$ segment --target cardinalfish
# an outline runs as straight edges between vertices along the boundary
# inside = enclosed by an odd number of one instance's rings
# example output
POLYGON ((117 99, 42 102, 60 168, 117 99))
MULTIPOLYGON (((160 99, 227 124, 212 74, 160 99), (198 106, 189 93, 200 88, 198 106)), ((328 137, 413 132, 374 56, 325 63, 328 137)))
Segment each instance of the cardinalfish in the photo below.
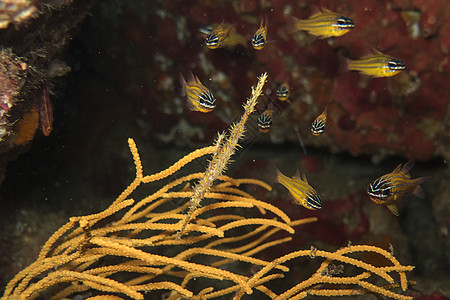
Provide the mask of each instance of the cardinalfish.
POLYGON ((215 29, 210 32, 206 35, 205 42, 206 46, 210 49, 216 49, 222 47, 222 45, 226 38, 229 36, 232 25, 229 25, 226 29, 222 22, 216 29, 215 29))
POLYGON ((200 81, 198 77, 193 75, 191 71, 189 83, 180 74, 180 79, 182 86, 182 91, 181 95, 187 97, 187 101, 189 109, 205 113, 212 111, 216 105, 216 100, 214 96, 200 81))
POLYGON ((305 207, 308 209, 313 210, 322 209, 322 199, 315 190, 311 187, 307 181, 306 177, 303 173, 302 179, 295 176, 291 178, 284 175, 279 171, 277 171, 277 179, 279 183, 286 187, 294 199, 295 203, 305 207))
POLYGON ((267 43, 267 20, 263 26, 263 22, 262 20, 259 28, 255 33, 253 36, 252 41, 252 45, 255 50, 260 50, 264 48, 267 43))
POLYGON ((288 99, 290 95, 290 88, 288 83, 286 82, 281 85, 280 85, 276 91, 276 95, 278 100, 283 101, 289 100, 288 99))
POLYGON ((311 127, 311 131, 314 136, 318 136, 322 134, 324 132, 326 124, 327 116, 327 105, 324 110, 312 123, 311 127))
POLYGON ((355 25, 351 19, 335 13, 325 8, 321 11, 311 16, 307 19, 298 19, 293 17, 295 24, 295 31, 305 31, 320 38, 325 38, 332 37, 341 36, 353 29, 355 25))
POLYGON ((270 132, 273 124, 273 115, 274 111, 272 103, 271 102, 268 107, 259 117, 257 121, 259 131, 262 133, 266 133, 270 132))
POLYGON ((403 167, 400 163, 392 172, 380 177, 371 183, 368 187, 367 192, 370 199, 377 204, 386 205, 393 214, 397 216, 399 215, 398 209, 395 203, 396 200, 409 193, 412 193, 420 198, 424 198, 424 193, 420 184, 427 180, 429 177, 423 177, 412 179, 408 173, 415 164, 414 160, 409 160, 403 167))
POLYGON ((41 129, 43 133, 45 136, 49 136, 53 128, 52 126, 53 120, 53 111, 52 106, 49 95, 49 91, 48 86, 46 82, 44 82, 41 91, 41 96, 40 117, 41 129))
POLYGON ((207 26, 199 29, 201 33, 205 34, 205 42, 206 46, 210 49, 215 49, 225 47, 232 48, 239 44, 243 45, 245 47, 247 42, 244 36, 238 34, 232 24, 230 25, 222 23, 215 28, 214 30, 212 26, 207 26))
POLYGON ((348 60, 348 68, 351 70, 355 70, 363 73, 370 76, 375 77, 390 77, 395 75, 405 69, 405 66, 401 60, 396 58, 391 57, 384 54, 375 49, 373 54, 365 56, 359 60, 348 60))

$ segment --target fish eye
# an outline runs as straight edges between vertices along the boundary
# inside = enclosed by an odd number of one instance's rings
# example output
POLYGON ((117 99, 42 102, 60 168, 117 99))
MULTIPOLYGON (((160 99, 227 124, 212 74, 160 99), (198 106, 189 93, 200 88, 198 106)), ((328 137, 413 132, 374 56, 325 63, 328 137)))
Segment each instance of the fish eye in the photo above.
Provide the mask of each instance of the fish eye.
POLYGON ((281 87, 277 89, 276 94, 278 96, 287 96, 288 91, 287 88, 283 87, 281 87))
POLYGON ((370 184, 367 190, 367 193, 370 195, 375 196, 381 198, 386 198, 390 196, 391 192, 391 187, 381 182, 378 179, 371 184, 370 184))
POLYGON ((263 36, 259 34, 257 35, 255 35, 252 39, 252 43, 253 45, 264 44, 265 42, 265 40, 263 36))
POLYGON ((322 132, 324 131, 325 125, 324 123, 316 120, 315 119, 312 125, 311 130, 313 132, 318 132, 316 133, 322 132))
POLYGON ((214 95, 210 92, 206 92, 208 93, 205 93, 200 96, 199 95, 199 100, 200 104, 209 108, 215 108, 215 99, 214 95))
POLYGON ((390 188, 388 188, 380 190, 380 194, 384 197, 388 197, 389 196, 391 191, 390 192, 390 188))
POLYGON ((312 194, 314 195, 309 195, 307 199, 307 203, 312 207, 316 209, 321 209, 322 207, 322 201, 321 197, 317 194, 312 194))
POLYGON ((218 43, 219 39, 218 35, 216 35, 218 34, 214 32, 209 34, 206 37, 205 41, 207 45, 214 45, 218 43))
POLYGON ((388 68, 391 70, 401 70, 405 69, 405 67, 402 61, 398 59, 391 59, 388 63, 388 68))
POLYGON ((272 119, 270 115, 266 114, 263 113, 258 119, 258 125, 261 127, 270 127, 272 124, 272 119))
POLYGON ((352 19, 345 17, 341 17, 337 19, 337 26, 342 29, 349 29, 354 28, 355 25, 354 24, 352 20, 352 19))

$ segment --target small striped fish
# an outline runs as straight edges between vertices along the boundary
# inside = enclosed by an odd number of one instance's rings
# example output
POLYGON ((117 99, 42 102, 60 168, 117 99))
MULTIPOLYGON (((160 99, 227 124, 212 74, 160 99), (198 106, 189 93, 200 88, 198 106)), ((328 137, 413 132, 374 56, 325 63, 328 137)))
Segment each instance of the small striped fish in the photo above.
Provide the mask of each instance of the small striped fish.
POLYGON ((308 183, 305 175, 302 176, 303 180, 295 176, 291 178, 284 175, 279 171, 277 173, 277 178, 278 182, 287 188, 290 193, 293 197, 296 203, 305 207, 308 209, 313 210, 322 209, 322 199, 317 193, 308 183))
POLYGON ((266 20, 266 24, 263 25, 263 21, 262 20, 259 28, 255 33, 252 39, 252 45, 255 50, 260 50, 264 48, 267 43, 267 22, 266 20))
POLYGON ((195 111, 199 111, 205 113, 212 111, 216 105, 216 100, 214 96, 200 81, 198 77, 193 75, 191 71, 190 77, 190 81, 186 82, 182 75, 180 75, 180 79, 182 87, 182 96, 186 96, 189 109, 195 111))
POLYGON ((278 100, 283 101, 289 100, 288 99, 290 95, 290 88, 288 83, 286 82, 281 85, 280 85, 276 91, 276 95, 278 100))
POLYGON ((423 177, 412 179, 408 172, 409 172, 416 162, 410 159, 403 167, 400 163, 392 172, 382 176, 375 180, 368 186, 367 193, 370 199, 377 204, 386 205, 393 214, 397 216, 399 215, 398 209, 394 202, 398 199, 407 194, 412 193, 420 198, 424 198, 424 193, 420 184, 427 180, 429 177, 423 177))
POLYGON ((390 77, 395 75, 405 69, 405 66, 401 60, 396 58, 391 57, 384 54, 377 50, 374 50, 374 53, 370 55, 364 57, 359 60, 348 60, 348 66, 349 70, 353 70, 358 71, 367 75, 374 77, 390 77))
POLYGON ((228 37, 229 36, 232 25, 229 25, 226 29, 223 24, 220 24, 217 28, 213 30, 206 35, 205 42, 206 46, 210 49, 216 49, 222 47, 223 43, 228 37))
POLYGON ((343 16, 330 11, 330 10, 324 8, 322 11, 315 14, 311 16, 307 19, 298 19, 293 17, 296 31, 305 31, 320 38, 324 38, 341 36, 345 34, 355 27, 352 19, 343 16))
POLYGON ((314 120, 311 126, 311 131, 314 136, 318 136, 322 134, 324 132, 326 124, 327 116, 327 107, 325 107, 324 111, 314 120))
POLYGON ((264 111, 259 117, 257 121, 259 131, 262 133, 266 133, 270 132, 273 124, 273 111, 270 106, 269 108, 264 111))

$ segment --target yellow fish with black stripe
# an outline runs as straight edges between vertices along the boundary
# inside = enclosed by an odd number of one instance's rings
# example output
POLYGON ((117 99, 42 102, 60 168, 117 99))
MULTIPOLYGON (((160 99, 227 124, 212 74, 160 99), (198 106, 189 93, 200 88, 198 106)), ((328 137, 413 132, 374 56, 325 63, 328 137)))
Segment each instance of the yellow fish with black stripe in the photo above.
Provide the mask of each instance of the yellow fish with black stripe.
POLYGON ((266 19, 265 24, 262 20, 259 29, 257 30, 253 36, 252 41, 252 45, 255 50, 260 50, 264 48, 267 43, 267 21, 266 19))
POLYGON ((348 60, 348 69, 358 71, 367 75, 374 77, 390 77, 395 75, 405 69, 405 65, 401 60, 384 54, 377 50, 373 50, 373 54, 362 57, 360 60, 348 60))
POLYGON ((258 128, 261 133, 269 133, 271 130, 273 123, 273 118, 274 108, 273 103, 270 103, 267 108, 258 118, 257 122, 258 128))
POLYGON ((195 111, 206 113, 211 111, 215 108, 216 104, 216 99, 212 93, 201 83, 198 77, 193 75, 191 71, 190 76, 190 80, 187 82, 181 74, 180 76, 180 80, 182 87, 181 96, 186 96, 189 109, 195 111))
POLYGON ((326 124, 327 116, 327 107, 329 106, 326 106, 324 110, 313 122, 311 126, 311 131, 314 136, 318 136, 322 134, 324 132, 326 124))
POLYGON ((305 31, 320 38, 324 38, 341 36, 345 34, 355 27, 355 25, 351 18, 349 18, 333 12, 327 9, 323 8, 321 11, 311 16, 307 19, 298 19, 294 17, 291 17, 293 32, 300 31, 305 31))
POLYGON ((292 177, 288 177, 283 174, 277 169, 277 181, 285 187, 286 187, 294 199, 295 203, 303 206, 311 210, 316 210, 322 208, 322 200, 320 196, 309 184, 306 178, 305 174, 303 174, 302 179, 296 176, 292 177))
POLYGON ((290 93, 290 88, 288 83, 286 82, 285 82, 279 86, 276 91, 276 95, 278 100, 283 101, 285 101, 289 99, 290 93))
POLYGON ((407 194, 412 193, 420 198, 424 198, 424 193, 420 184, 427 180, 430 177, 422 177, 414 179, 411 179, 409 172, 416 162, 410 159, 403 167, 400 163, 392 172, 382 176, 375 180, 368 186, 367 193, 370 199, 377 204, 386 205, 393 214, 397 216, 399 215, 398 209, 394 202, 398 199, 407 194))
POLYGON ((225 27, 223 23, 206 35, 205 39, 205 43, 208 48, 211 49, 216 49, 222 47, 223 42, 227 39, 230 33, 230 29, 232 28, 232 25, 226 26, 225 27))
POLYGON ((222 23, 218 25, 208 25, 199 29, 200 32, 205 35, 205 45, 210 49, 226 48, 231 49, 235 48, 238 45, 246 46, 247 41, 245 37, 237 32, 233 24, 222 23))

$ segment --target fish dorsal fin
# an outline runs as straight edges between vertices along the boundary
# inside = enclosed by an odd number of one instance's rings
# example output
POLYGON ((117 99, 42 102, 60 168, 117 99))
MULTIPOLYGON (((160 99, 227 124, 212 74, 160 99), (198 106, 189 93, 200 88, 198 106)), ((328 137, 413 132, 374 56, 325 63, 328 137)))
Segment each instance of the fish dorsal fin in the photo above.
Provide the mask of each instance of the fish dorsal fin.
POLYGON ((318 12, 310 16, 309 19, 313 19, 321 15, 322 14, 324 13, 322 11, 318 11, 318 12))
POLYGON ((182 97, 186 96, 186 91, 185 93, 186 85, 186 81, 181 73, 180 72, 180 77, 181 91, 181 95, 182 97))
POLYGON ((195 79, 196 83, 201 84, 200 80, 199 80, 198 76, 195 76, 195 79))
POLYGON ((399 216, 399 212, 397 206, 395 204, 391 203, 392 204, 387 205, 388 209, 396 216, 399 216))
POLYGON ((191 69, 189 72, 189 77, 187 82, 189 82, 187 83, 193 82, 195 81, 195 77, 191 69))
POLYGON ((217 30, 222 28, 224 24, 224 20, 222 20, 221 23, 217 24, 218 23, 213 24, 213 31, 217 30))
POLYGON ((409 160, 409 161, 405 163, 403 167, 401 168, 400 172, 407 173, 412 169, 415 164, 415 160, 409 160))
POLYGON ((304 182, 308 184, 308 183, 305 173, 302 173, 302 177, 301 178, 304 182))
POLYGON ((335 14, 335 13, 326 8, 322 8, 321 11, 324 13, 330 13, 335 14))
POLYGON ((402 164, 400 164, 391 172, 394 173, 398 173, 402 170, 401 169, 402 164))
POLYGON ((261 19, 259 28, 266 27, 267 27, 267 20, 268 20, 267 16, 263 17, 261 19))
POLYGON ((300 173, 298 168, 297 168, 295 173, 293 177, 300 178, 301 178, 300 173))
POLYGON ((378 50, 379 49, 373 48, 372 51, 373 54, 376 55, 385 55, 385 54, 378 50))
POLYGON ((318 6, 314 6, 312 9, 311 13, 313 14, 308 18, 311 19, 315 18, 325 13, 324 10, 326 10, 326 8, 322 8, 318 6))

